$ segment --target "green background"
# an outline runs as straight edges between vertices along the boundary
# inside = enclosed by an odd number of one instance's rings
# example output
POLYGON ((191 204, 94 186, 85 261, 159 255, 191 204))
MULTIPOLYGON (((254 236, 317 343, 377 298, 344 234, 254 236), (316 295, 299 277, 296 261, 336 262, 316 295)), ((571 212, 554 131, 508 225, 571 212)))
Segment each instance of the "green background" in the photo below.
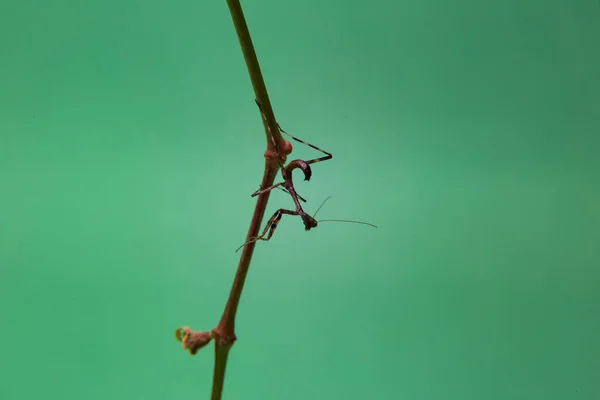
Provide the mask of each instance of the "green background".
MULTIPOLYGON (((312 181, 297 184, 310 212, 331 195, 319 217, 368 221, 380 227, 326 222, 307 234, 298 218, 284 217, 272 241, 258 244, 238 314, 237 342, 230 356, 224 399, 600 399, 600 192, 599 183, 600 119, 600 7, 597 1, 376 0, 369 2, 307 0, 300 2, 257 0, 242 3, 279 123, 290 133, 334 153, 334 160, 314 166, 312 181)), ((257 188, 263 171, 264 133, 246 68, 225 1, 57 1, 0 0, 0 399, 139 399, 209 398, 213 359, 212 347, 191 358, 174 339, 173 331, 181 324, 208 330, 217 324, 228 294, 254 204, 249 195, 257 188)), ((293 204, 284 192, 272 195, 267 213, 293 204)), ((320 154, 297 143, 293 155, 307 160, 320 154)))

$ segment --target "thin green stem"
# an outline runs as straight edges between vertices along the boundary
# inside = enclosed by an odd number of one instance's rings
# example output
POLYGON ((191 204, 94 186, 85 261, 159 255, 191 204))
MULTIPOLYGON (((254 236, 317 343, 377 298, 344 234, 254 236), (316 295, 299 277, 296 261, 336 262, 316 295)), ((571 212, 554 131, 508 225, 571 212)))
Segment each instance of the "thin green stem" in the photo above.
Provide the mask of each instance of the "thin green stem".
MULTIPOLYGON (((263 109, 266 118, 262 118, 267 141, 267 147, 265 165, 261 187, 265 188, 273 185, 274 180, 280 167, 279 157, 284 157, 291 153, 291 144, 283 139, 278 127, 246 22, 239 0, 227 0, 232 18, 244 56, 256 98, 263 109)), ((215 360, 211 400, 220 400, 222 395, 226 368, 229 352, 236 339, 235 330, 235 319, 239 303, 255 246, 255 243, 250 243, 243 249, 227 303, 219 323, 212 331, 215 338, 215 360)), ((257 236, 263 219, 270 194, 270 192, 265 192, 258 197, 246 238, 246 242, 257 236)))
POLYGON ((224 378, 228 356, 228 354, 231 348, 231 345, 225 346, 220 345, 218 341, 215 341, 215 360, 221 360, 219 364, 215 363, 212 388, 211 393, 211 400, 220 400, 222 395, 223 388, 224 382, 224 378))
MULTIPOLYGON (((279 150, 286 149, 285 141, 282 137, 277 124, 260 67, 240 2, 239 0, 227 0, 230 12, 243 53, 254 90, 256 99, 260 102, 266 116, 268 132, 266 129, 267 139, 267 149, 273 151, 277 151, 269 137, 269 131, 271 132, 274 140, 279 150)), ((283 152, 289 155, 289 152, 283 152)))

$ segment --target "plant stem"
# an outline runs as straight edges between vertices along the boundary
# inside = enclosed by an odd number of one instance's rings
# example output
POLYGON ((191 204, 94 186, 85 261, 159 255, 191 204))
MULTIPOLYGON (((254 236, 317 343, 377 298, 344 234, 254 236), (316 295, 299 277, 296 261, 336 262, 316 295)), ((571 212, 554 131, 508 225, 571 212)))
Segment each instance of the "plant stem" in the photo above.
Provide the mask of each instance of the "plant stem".
MULTIPOLYGON (((267 141, 267 150, 265 154, 265 166, 261 188, 272 186, 280 166, 278 157, 285 158, 292 150, 291 144, 283 139, 277 125, 261 71, 239 0, 227 0, 232 18, 245 59, 256 97, 263 109, 265 116, 263 120, 267 141)), ((235 318, 241 295, 255 246, 254 241, 243 248, 238 267, 226 306, 219 323, 212 331, 215 338, 215 360, 211 400, 220 400, 222 395, 226 367, 229 352, 236 339, 235 330, 235 318)), ((259 195, 256 204, 247 235, 246 241, 257 236, 263 219, 270 194, 270 191, 259 195)))
MULTIPOLYGON (((239 0, 227 0, 231 15, 242 50, 256 97, 263 107, 268 127, 278 148, 282 150, 286 148, 286 141, 282 137, 279 131, 264 81, 248 28, 245 19, 239 0)), ((272 151, 276 150, 273 145, 265 126, 267 137, 267 149, 272 151)), ((289 152, 282 152, 287 155, 291 152, 291 147, 289 152)), ((291 146, 288 141, 287 146, 291 146)))
POLYGON ((226 366, 228 358, 228 354, 231 348, 231 345, 227 346, 220 346, 216 341, 215 352, 215 364, 214 368, 212 388, 211 393, 211 400, 220 400, 222 395, 226 366))

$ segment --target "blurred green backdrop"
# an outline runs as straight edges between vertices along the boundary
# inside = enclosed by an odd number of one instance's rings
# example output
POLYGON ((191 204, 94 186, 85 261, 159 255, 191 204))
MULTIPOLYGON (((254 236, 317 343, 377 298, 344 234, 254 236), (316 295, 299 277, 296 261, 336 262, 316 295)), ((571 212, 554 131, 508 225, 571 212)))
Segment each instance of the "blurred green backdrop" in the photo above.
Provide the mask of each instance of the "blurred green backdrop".
MULTIPOLYGON (((224 399, 600 399, 600 190, 599 186, 600 116, 600 5, 595 0, 416 1, 252 1, 242 2, 279 122, 286 130, 335 154, 333 161, 316 165, 312 182, 297 185, 311 211, 332 195, 319 217, 362 220, 380 225, 377 230, 360 225, 327 223, 306 234, 299 219, 285 216, 272 240, 257 247, 238 316, 238 341, 230 358, 224 399)), ((230 287, 255 200, 249 197, 261 181, 265 140, 247 72, 225 1, 149 1, 1 0, 0 5, 0 324, 0 399, 205 399, 209 396, 213 359, 212 348, 191 358, 174 339, 173 330, 182 324, 208 330, 218 322, 230 287)), ((293 205, 286 194, 273 194, 267 212, 293 205)), ((293 155, 306 159, 319 154, 297 144, 293 155)))

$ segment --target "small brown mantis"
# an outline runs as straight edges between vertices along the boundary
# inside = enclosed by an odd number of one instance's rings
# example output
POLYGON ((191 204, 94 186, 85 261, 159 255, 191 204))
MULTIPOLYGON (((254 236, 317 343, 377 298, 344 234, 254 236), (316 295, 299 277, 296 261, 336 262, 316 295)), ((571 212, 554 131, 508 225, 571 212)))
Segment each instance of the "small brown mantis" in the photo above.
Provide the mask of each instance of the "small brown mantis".
MULTIPOLYGON (((295 190, 292 178, 292 171, 297 168, 301 169, 304 175, 305 181, 309 181, 312 175, 311 164, 332 159, 332 154, 313 145, 297 138, 286 132, 277 124, 280 131, 296 141, 306 145, 325 154, 325 156, 307 161, 298 159, 290 161, 285 167, 279 158, 283 181, 272 186, 258 190, 250 196, 253 197, 277 188, 279 188, 291 195, 295 205, 295 211, 279 208, 269 220, 260 236, 253 238, 238 248, 236 252, 248 244, 259 240, 268 241, 272 236, 283 215, 295 215, 300 216, 304 224, 306 232, 318 226, 318 222, 346 222, 357 223, 371 226, 376 228, 377 226, 366 222, 346 220, 325 220, 317 221, 315 218, 316 214, 329 198, 326 199, 317 210, 313 216, 306 213, 301 206, 300 201, 307 202, 295 190)), ((259 102, 256 101, 262 115, 263 119, 266 119, 264 112, 259 102)))

